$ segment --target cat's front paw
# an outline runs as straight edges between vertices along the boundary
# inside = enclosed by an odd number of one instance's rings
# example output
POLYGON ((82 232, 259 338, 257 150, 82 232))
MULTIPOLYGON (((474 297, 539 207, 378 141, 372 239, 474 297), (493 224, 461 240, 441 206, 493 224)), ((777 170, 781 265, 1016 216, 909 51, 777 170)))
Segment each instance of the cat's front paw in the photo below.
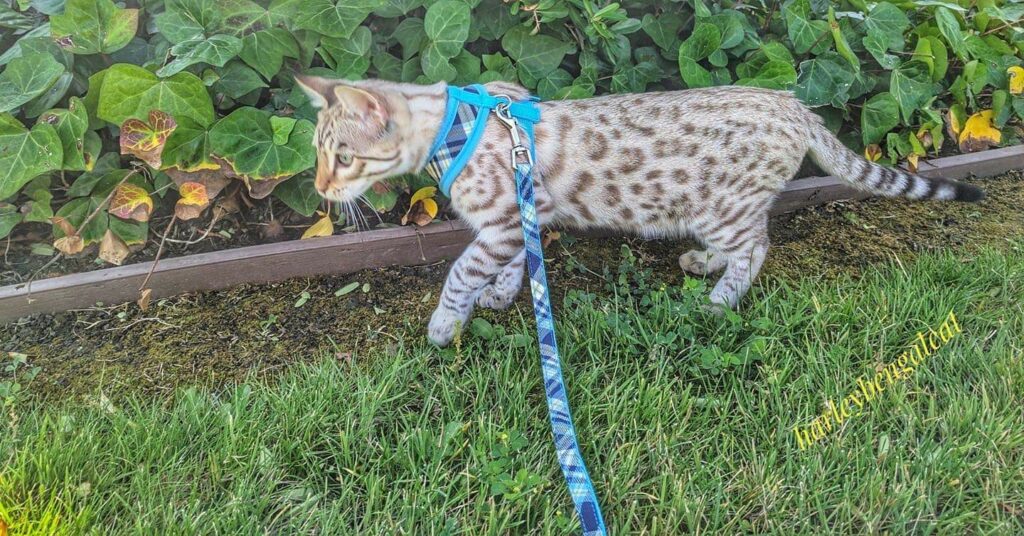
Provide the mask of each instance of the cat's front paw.
POLYGON ((455 313, 441 307, 438 307, 432 314, 428 327, 428 339, 433 343, 440 347, 446 347, 464 326, 465 320, 455 313))
POLYGON ((480 292, 476 300, 476 304, 481 307, 496 310, 503 310, 509 307, 514 301, 516 296, 515 292, 510 292, 501 290, 494 284, 490 284, 483 288, 480 292))

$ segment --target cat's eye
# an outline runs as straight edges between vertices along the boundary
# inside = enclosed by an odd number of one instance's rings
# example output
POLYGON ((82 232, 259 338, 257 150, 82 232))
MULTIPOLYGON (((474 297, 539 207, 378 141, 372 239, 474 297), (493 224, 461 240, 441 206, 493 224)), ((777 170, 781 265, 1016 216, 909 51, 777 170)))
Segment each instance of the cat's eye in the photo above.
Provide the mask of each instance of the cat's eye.
POLYGON ((336 157, 337 164, 341 166, 346 167, 351 165, 353 160, 353 155, 350 153, 338 153, 336 157))

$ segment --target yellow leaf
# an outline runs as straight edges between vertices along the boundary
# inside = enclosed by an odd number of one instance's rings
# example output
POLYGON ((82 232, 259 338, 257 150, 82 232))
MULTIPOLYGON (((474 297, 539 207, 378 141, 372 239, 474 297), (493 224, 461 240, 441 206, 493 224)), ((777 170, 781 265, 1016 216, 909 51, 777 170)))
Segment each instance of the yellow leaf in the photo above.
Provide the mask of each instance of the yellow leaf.
POLYGON ((871 144, 866 146, 864 152, 865 159, 872 162, 877 162, 881 158, 882 154, 882 150, 878 144, 871 144))
POLYGON ((961 104, 954 104, 949 110, 947 114, 948 126, 949 133, 952 138, 957 138, 962 131, 966 117, 966 112, 961 104))
POLYGON ((1001 132, 993 126, 992 120, 993 116, 992 110, 984 110, 971 116, 966 122, 963 129, 960 133, 958 140, 962 152, 973 152, 986 149, 1001 142, 1001 132))
POLYGON ((437 187, 427 186, 416 191, 410 200, 410 206, 400 222, 405 225, 411 222, 419 226, 423 226, 429 224, 437 214, 439 209, 437 203, 433 198, 437 191, 437 187))
POLYGON ((105 233, 101 241, 98 255, 100 259, 115 265, 120 266, 130 253, 130 250, 125 242, 108 229, 105 233))
POLYGON ((333 223, 329 214, 320 213, 322 216, 304 232, 300 239, 306 239, 318 237, 325 237, 330 236, 334 233, 333 223))
POLYGON ((173 117, 159 110, 150 110, 149 115, 149 123, 134 118, 126 120, 121 126, 119 141, 121 154, 131 154, 137 156, 155 169, 159 169, 161 165, 161 155, 167 139, 177 126, 173 117))
POLYGON ((422 201, 426 214, 433 218, 437 216, 438 210, 438 205, 434 199, 424 199, 422 201))
POLYGON ((911 154, 907 156, 908 166, 909 171, 915 174, 918 170, 919 155, 915 153, 911 153, 911 154))
POLYGON ((194 182, 184 182, 179 188, 180 199, 178 203, 189 205, 205 205, 209 203, 209 199, 207 195, 206 187, 202 183, 194 182))
POLYGON ((116 188, 108 210, 113 215, 123 219, 130 219, 141 222, 147 222, 153 209, 153 200, 145 189, 136 185, 129 183, 123 183, 116 188))
POLYGON ((413 195, 410 201, 410 206, 414 204, 419 201, 430 198, 433 198, 436 193, 437 188, 432 186, 428 186, 418 189, 413 195))
POLYGON ((1013 66, 1008 68, 1007 72, 1009 76, 1009 90, 1011 94, 1018 95, 1024 93, 1024 67, 1018 66, 1013 66))
POLYGON ((175 206, 175 213, 180 220, 189 220, 198 217, 210 202, 205 185, 197 182, 184 182, 179 188, 179 193, 180 197, 175 206))
POLYGON ((142 311, 145 312, 148 308, 151 300, 152 290, 151 288, 141 289, 140 298, 136 301, 142 311))

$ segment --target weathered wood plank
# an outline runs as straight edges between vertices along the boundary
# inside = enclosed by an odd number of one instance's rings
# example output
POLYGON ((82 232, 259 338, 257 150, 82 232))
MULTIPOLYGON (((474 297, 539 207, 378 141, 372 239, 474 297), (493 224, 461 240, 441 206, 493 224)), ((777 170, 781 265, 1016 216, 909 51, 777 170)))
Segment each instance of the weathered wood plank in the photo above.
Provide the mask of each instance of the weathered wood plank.
MULTIPOLYGON (((282 242, 193 255, 160 261, 149 283, 154 299, 190 292, 222 289, 241 284, 273 282, 290 278, 349 273, 365 269, 387 266, 424 264, 457 257, 472 238, 472 231, 460 222, 438 222, 419 229, 406 227, 327 237, 314 240, 282 242)), ((99 302, 113 304, 134 301, 138 296, 138 288, 153 263, 145 262, 132 265, 63 276, 22 284, 0 287, 0 322, 6 322, 26 315, 89 307, 99 302)), ((1024 168, 1024 145, 938 159, 921 163, 921 174, 958 178, 969 176, 990 176, 1012 169, 1024 168)), ((869 196, 832 177, 818 177, 790 181, 771 211, 777 214, 841 199, 861 199, 869 196)))
MULTIPOLYGON (((282 242, 160 260, 148 284, 153 290, 153 299, 191 292, 221 289, 245 283, 280 281, 289 278, 348 273, 364 269, 395 265, 418 265, 456 257, 471 239, 472 232, 456 222, 440 222, 418 230, 407 227, 328 237, 312 240, 282 242)), ((68 275, 22 284, 0 287, 0 321, 4 322, 31 314, 89 307, 99 302, 112 305, 138 299, 140 285, 153 263, 145 262, 126 266, 68 275)))

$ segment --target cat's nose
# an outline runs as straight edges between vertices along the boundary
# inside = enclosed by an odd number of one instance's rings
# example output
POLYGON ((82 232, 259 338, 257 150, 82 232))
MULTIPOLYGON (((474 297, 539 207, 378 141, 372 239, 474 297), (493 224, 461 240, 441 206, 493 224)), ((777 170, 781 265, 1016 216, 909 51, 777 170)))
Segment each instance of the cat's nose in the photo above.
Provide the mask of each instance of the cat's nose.
POLYGON ((319 175, 315 178, 314 184, 315 188, 320 195, 325 195, 328 190, 330 186, 330 179, 319 175))

